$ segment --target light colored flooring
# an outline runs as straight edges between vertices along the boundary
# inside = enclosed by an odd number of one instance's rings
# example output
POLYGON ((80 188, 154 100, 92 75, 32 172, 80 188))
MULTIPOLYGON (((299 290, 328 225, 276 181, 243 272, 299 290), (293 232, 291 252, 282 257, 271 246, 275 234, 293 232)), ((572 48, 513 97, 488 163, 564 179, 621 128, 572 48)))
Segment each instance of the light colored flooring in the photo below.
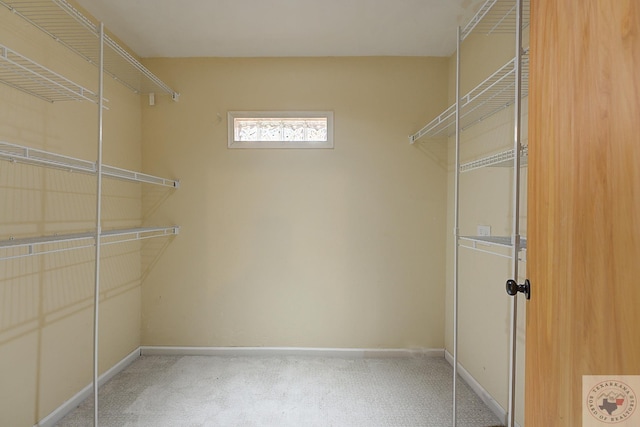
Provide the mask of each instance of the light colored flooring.
MULTIPOLYGON (((99 427, 132 426, 165 427, 228 426, 327 427, 424 426, 443 427, 451 425, 452 368, 445 359, 437 357, 395 358, 350 358, 297 356, 237 357, 205 356, 142 356, 103 386, 99 393, 99 427)), ((458 381, 458 427, 475 427, 498 426, 500 422, 467 385, 458 381)), ((58 427, 91 426, 93 421, 93 395, 58 423, 58 427)))

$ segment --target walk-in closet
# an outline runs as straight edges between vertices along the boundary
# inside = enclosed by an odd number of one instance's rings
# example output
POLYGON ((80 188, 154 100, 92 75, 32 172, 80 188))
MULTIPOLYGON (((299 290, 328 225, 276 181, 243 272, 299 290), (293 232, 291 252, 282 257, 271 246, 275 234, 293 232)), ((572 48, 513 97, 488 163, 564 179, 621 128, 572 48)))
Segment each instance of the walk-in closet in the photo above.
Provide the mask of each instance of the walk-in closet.
MULTIPOLYGON (((633 327, 604 331, 593 319, 628 325, 637 323, 638 290, 630 286, 640 252, 640 231, 633 220, 640 209, 637 139, 640 87, 627 71, 640 63, 640 9, 632 0, 571 2, 545 0, 249 1, 0 0, 0 426, 319 426, 525 427, 578 425, 580 420, 597 423, 597 408, 583 413, 582 383, 621 378, 640 394, 640 337, 633 327), (595 109, 585 99, 603 103, 595 109)), ((616 397, 605 409, 636 420, 624 398, 616 397)))

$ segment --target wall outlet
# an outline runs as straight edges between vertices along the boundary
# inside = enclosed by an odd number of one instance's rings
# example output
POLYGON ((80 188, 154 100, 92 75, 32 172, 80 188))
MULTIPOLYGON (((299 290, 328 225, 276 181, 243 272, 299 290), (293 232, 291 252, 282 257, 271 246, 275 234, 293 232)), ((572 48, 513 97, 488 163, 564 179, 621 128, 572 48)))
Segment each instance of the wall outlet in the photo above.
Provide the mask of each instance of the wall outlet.
POLYGON ((491 236, 491 227, 487 225, 478 225, 477 228, 477 235, 485 237, 486 236, 491 236))

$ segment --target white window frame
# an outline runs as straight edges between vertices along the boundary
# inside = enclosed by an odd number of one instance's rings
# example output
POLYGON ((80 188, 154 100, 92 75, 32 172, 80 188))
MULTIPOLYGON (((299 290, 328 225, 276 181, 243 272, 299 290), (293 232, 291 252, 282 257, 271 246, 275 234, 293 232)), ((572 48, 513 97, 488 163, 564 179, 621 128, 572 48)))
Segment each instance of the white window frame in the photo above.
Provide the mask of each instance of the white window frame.
POLYGON ((228 139, 228 148, 256 148, 260 149, 271 148, 322 149, 332 149, 334 145, 333 131, 334 127, 332 111, 229 111, 227 115, 228 139), (241 119, 244 118, 264 118, 283 119, 298 118, 302 119, 309 118, 322 118, 327 120, 327 141, 239 141, 235 140, 235 118, 241 119))

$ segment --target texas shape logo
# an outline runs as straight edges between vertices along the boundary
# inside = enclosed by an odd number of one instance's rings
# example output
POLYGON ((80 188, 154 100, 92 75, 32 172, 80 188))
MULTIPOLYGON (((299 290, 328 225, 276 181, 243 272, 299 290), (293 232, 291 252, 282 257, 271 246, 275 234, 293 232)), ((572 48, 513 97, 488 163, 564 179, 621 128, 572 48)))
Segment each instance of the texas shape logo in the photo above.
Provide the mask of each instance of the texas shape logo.
POLYGON ((631 386, 621 381, 612 379, 599 382, 588 389, 585 405, 590 415, 603 424, 615 424, 622 423, 629 420, 635 411, 637 406, 637 401, 635 392, 631 386))

